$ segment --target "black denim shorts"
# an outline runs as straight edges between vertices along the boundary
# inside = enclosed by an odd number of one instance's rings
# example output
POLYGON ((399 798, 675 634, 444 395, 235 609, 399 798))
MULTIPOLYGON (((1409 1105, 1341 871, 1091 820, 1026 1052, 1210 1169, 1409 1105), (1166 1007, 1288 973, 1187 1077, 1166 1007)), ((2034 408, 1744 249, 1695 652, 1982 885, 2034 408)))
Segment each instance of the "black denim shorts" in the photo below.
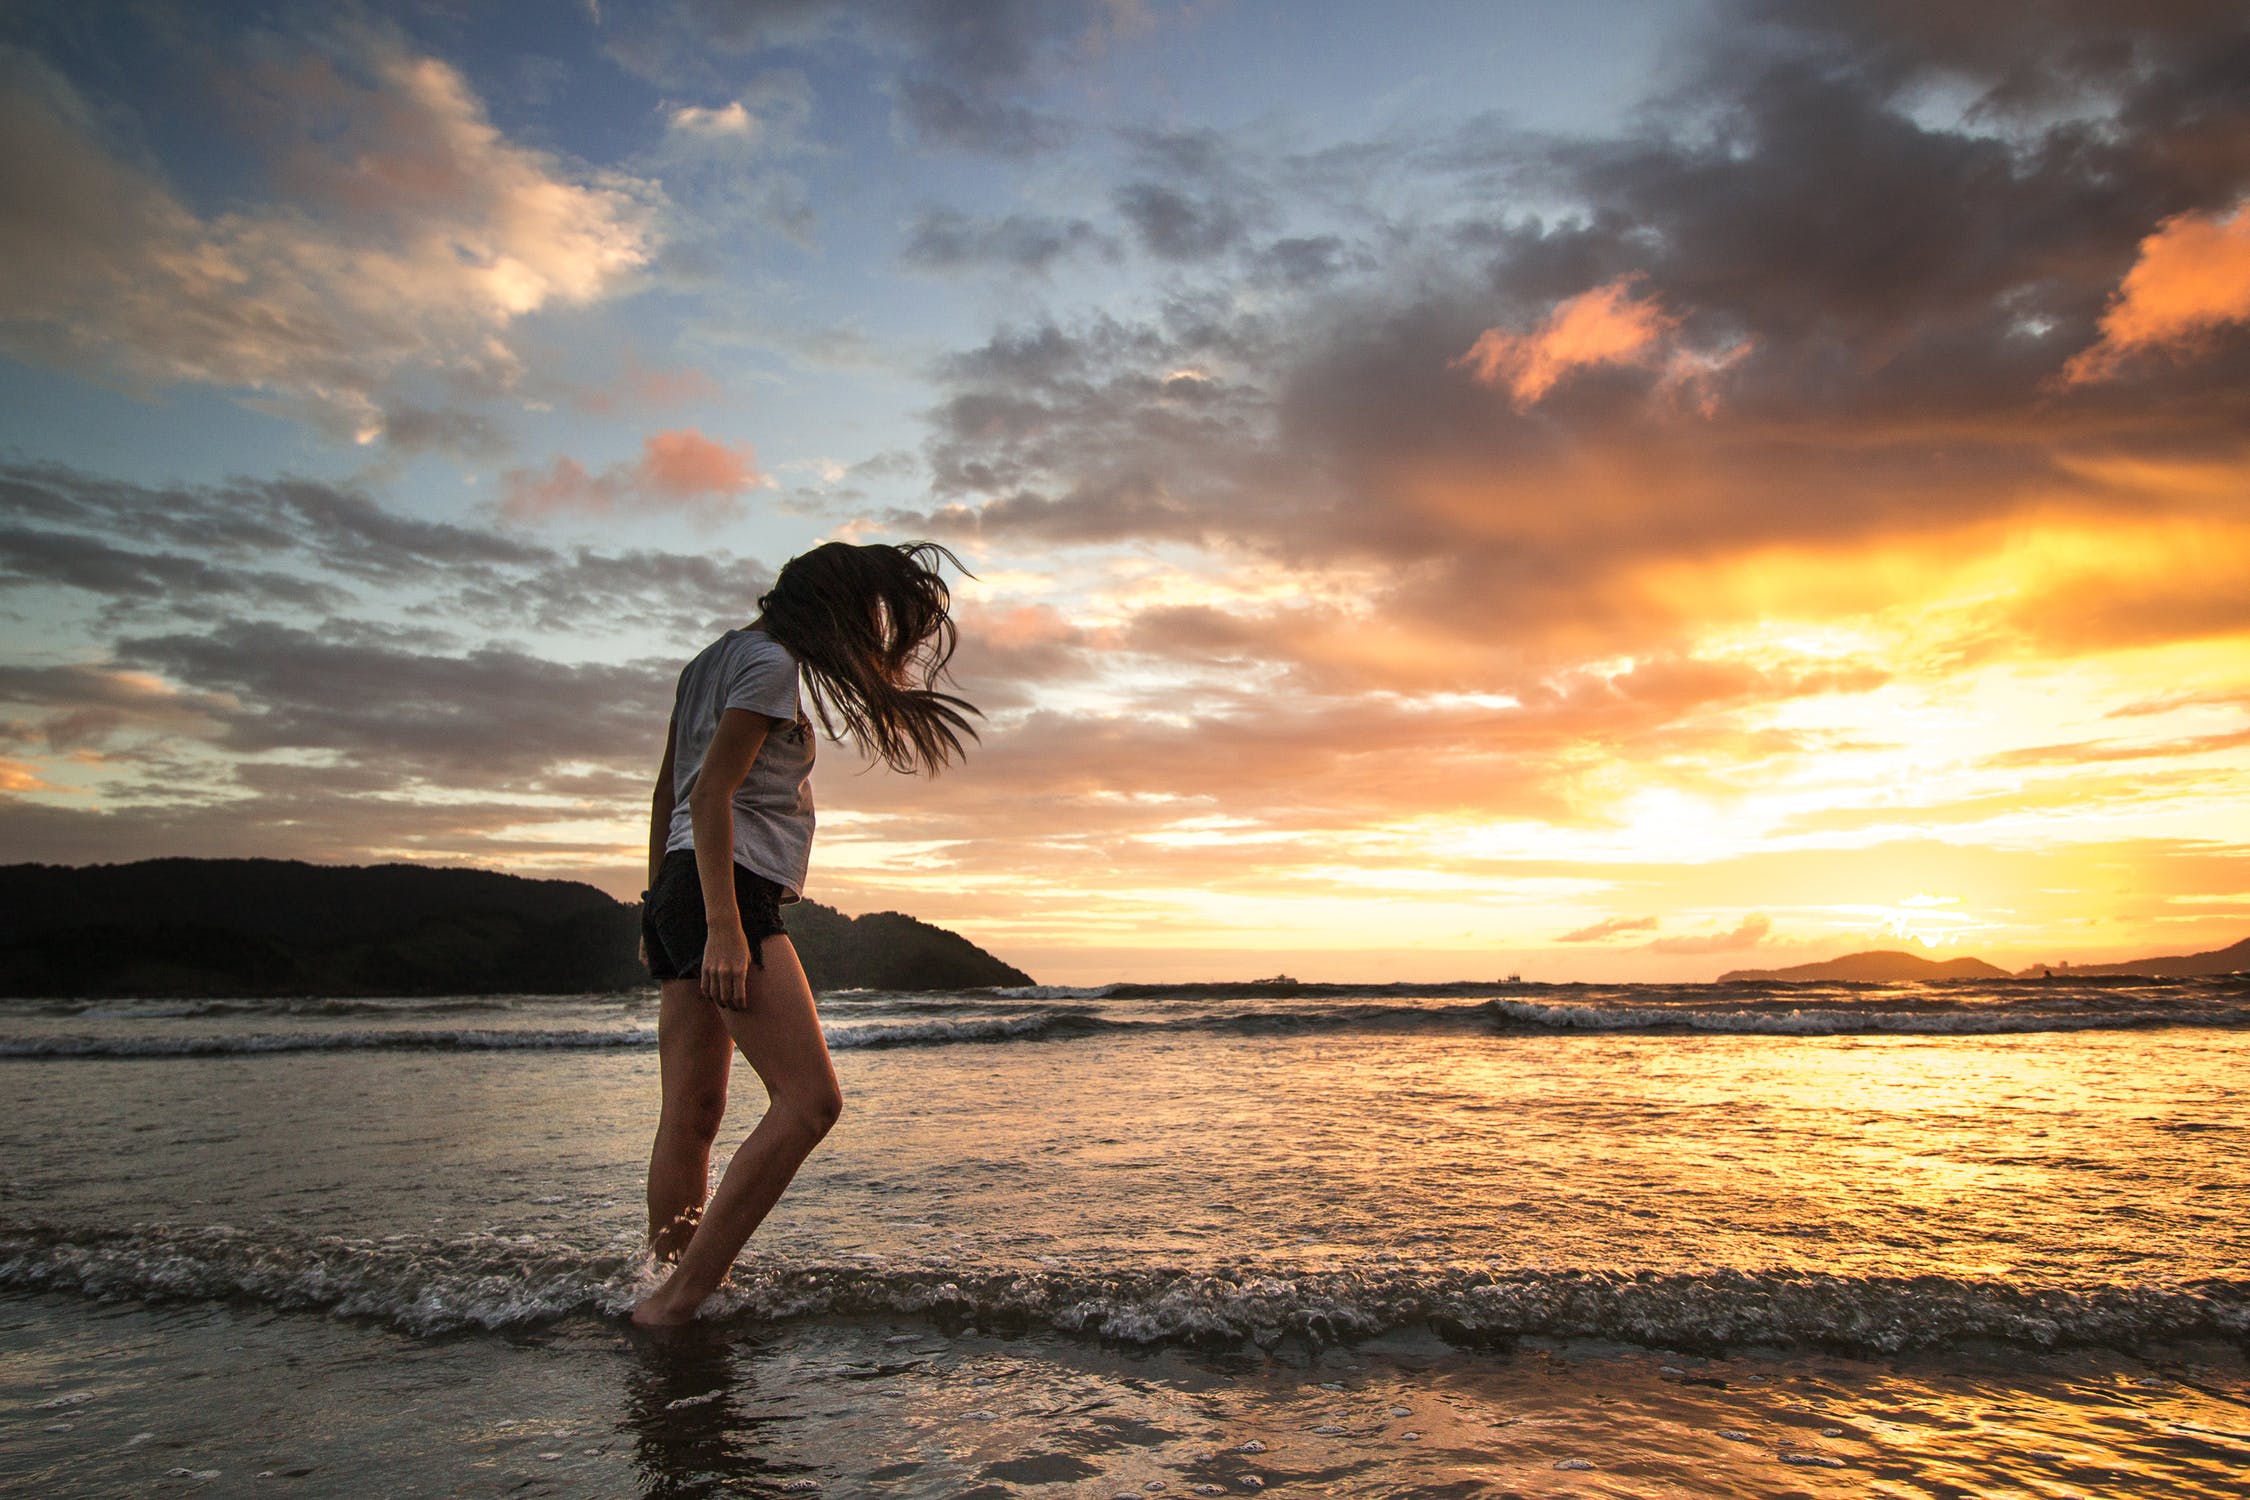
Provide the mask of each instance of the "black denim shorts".
MULTIPOLYGON (((668 851, 660 866, 656 882, 643 900, 643 932, 649 968, 658 981, 698 977, 708 933, 703 897, 693 850, 668 851)), ((736 899, 753 964, 762 969, 762 942, 787 931, 779 909, 786 892, 781 885, 738 864, 733 867, 736 899)))

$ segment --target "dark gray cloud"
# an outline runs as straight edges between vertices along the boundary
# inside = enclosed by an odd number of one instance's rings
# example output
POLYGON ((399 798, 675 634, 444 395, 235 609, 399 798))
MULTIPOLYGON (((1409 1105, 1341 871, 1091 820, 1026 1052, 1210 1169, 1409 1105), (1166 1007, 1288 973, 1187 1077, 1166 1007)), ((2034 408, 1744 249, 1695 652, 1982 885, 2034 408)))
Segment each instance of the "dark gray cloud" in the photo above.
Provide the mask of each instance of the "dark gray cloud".
POLYGON ((1244 243, 1251 223, 1243 205, 1218 194, 1192 194, 1168 183, 1145 181, 1126 184, 1115 194, 1115 205, 1146 251, 1165 260, 1194 261, 1218 257, 1244 243))
POLYGON ((222 748, 252 754, 281 750, 328 752, 346 764, 383 769, 400 785, 423 779, 447 786, 535 787, 546 770, 574 763, 653 759, 669 710, 675 662, 560 663, 505 646, 486 646, 457 655, 432 653, 421 640, 385 642, 362 627, 348 634, 255 621, 231 621, 205 633, 129 638, 115 643, 115 659, 122 665, 157 673, 231 707, 213 709, 222 748))
POLYGON ((478 458, 489 458, 507 451, 509 439, 493 419, 466 406, 434 407, 400 401, 386 405, 380 426, 386 443, 404 452, 442 451, 478 458))
POLYGON ((1982 88, 1981 106, 2005 113, 2070 102, 2115 91, 2121 81, 2162 77, 2170 90, 2197 78, 2218 78, 2241 63, 2239 54, 2229 60, 2225 40, 2243 24, 2242 8, 2228 0, 2163 0, 2152 5, 2126 0, 2032 0, 2004 6, 1961 6, 1938 0, 1828 0, 1810 5, 1783 0, 1745 0, 1733 8, 1737 20, 1772 28, 1788 47, 1812 38, 1879 78, 1899 85, 1935 75, 1965 80, 1982 88))
POLYGON ((1019 103, 974 92, 938 78, 908 75, 897 84, 897 116, 911 137, 922 145, 1020 159, 1065 145, 1072 133, 1065 118, 1019 103))
MULTIPOLYGON (((1204 339, 1208 329, 1131 324, 1104 315, 1069 330, 1051 324, 1001 331, 984 345, 944 361, 936 375, 956 392, 929 414, 932 434, 926 449, 934 489, 941 497, 990 497, 973 512, 960 504, 890 518, 898 529, 968 526, 998 536, 1016 533, 1062 542, 1159 535, 1187 539, 1213 537, 1257 503, 1244 484, 1243 463, 1260 461, 1268 433, 1259 423, 1267 396, 1240 378, 1215 376, 1201 367, 1222 352, 1204 339), (1226 496, 1241 497, 1240 506, 1221 516, 1216 509, 1226 496)), ((1229 340, 1249 338, 1242 325, 1232 325, 1229 340)), ((1240 351, 1236 341, 1223 351, 1230 360, 1240 351)))
POLYGON ((1115 258, 1117 244, 1086 220, 1017 212, 996 218, 977 217, 951 210, 933 209, 921 214, 909 225, 901 258, 908 266, 929 271, 995 270, 1044 274, 1058 261, 1082 253, 1115 258))
POLYGON ((94 597, 111 618, 146 612, 187 619, 224 617, 252 610, 324 614, 348 621, 352 608, 419 602, 452 628, 579 633, 604 620, 630 620, 686 646, 746 617, 773 574, 770 566, 720 551, 687 553, 554 548, 508 532, 399 515, 357 491, 306 479, 236 480, 214 486, 147 487, 52 465, 0 467, 0 588, 63 587, 94 597))
POLYGON ((213 487, 143 486, 96 476, 59 465, 0 465, 0 518, 35 527, 45 534, 134 538, 153 547, 170 547, 208 565, 284 556, 366 582, 393 582, 421 577, 433 568, 462 569, 538 565, 554 555, 545 548, 498 532, 398 515, 355 490, 303 479, 233 480, 213 487))
POLYGON ((1276 210, 1262 170, 1274 170, 1215 130, 1133 132, 1129 137, 1136 176, 1116 188, 1111 201, 1143 250, 1159 259, 1179 263, 1214 260, 1247 245, 1253 230, 1274 220, 1276 210))
POLYGON ((87 591, 119 605, 147 604, 190 615, 210 609, 215 601, 250 600, 271 605, 315 608, 330 607, 342 599, 340 592, 317 582, 275 571, 218 567, 194 557, 142 551, 116 546, 95 537, 17 526, 0 526, 0 587, 57 587, 87 591))
POLYGON ((1253 270, 1261 279, 1298 290, 1316 287, 1350 273, 1373 271, 1380 264, 1376 257, 1334 234, 1283 237, 1267 244, 1256 253, 1253 270))

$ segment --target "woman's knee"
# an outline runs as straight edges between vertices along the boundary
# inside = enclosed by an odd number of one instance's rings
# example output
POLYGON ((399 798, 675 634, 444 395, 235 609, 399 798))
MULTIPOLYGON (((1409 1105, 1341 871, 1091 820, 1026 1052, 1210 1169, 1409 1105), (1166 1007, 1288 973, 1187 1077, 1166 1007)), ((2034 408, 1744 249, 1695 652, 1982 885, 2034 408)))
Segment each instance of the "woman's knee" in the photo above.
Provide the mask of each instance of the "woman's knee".
POLYGON ((785 1111, 816 1139, 823 1137, 831 1130, 842 1114, 843 1100, 840 1089, 832 1081, 775 1101, 775 1107, 785 1111))

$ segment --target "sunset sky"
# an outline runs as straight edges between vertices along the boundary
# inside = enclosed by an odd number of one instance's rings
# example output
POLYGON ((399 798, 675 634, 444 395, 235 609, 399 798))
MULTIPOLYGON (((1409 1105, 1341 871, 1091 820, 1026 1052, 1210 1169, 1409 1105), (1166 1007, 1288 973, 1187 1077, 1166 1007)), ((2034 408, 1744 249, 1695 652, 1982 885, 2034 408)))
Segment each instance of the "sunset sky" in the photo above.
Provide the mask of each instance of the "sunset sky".
POLYGON ((12 5, 0 25, 0 857, 77 863, 181 854, 446 863, 585 878, 630 899, 644 883, 647 792, 679 663, 753 607, 778 564, 821 539, 939 539, 965 560, 957 677, 987 719, 967 766, 924 784, 824 747, 811 898, 948 924, 1049 982, 1250 977, 1684 979, 1911 943, 2011 964, 2214 949, 2250 931, 2250 14, 2237 0, 1663 4, 1087 0, 12 5))

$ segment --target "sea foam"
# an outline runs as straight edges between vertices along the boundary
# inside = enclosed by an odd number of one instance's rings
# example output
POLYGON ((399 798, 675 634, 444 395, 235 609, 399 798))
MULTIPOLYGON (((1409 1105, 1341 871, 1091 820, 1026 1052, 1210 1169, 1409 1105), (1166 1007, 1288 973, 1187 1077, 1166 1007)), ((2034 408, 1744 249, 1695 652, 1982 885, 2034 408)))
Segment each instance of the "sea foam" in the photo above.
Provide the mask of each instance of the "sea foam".
MULTIPOLYGON (((2250 1280, 2053 1285, 1948 1276, 1849 1276, 1800 1271, 1559 1271, 1454 1265, 967 1266, 886 1262, 835 1264, 762 1256, 739 1268, 713 1311, 724 1318, 764 1322, 823 1317, 918 1316, 944 1327, 1011 1333, 1037 1328, 1139 1345, 1324 1345, 1420 1327, 1473 1347, 1529 1336, 1603 1338, 1651 1347, 1704 1350, 1799 1345, 1876 1354, 1994 1339, 2040 1346, 2133 1346, 2154 1341, 2250 1337, 2250 1280)), ((0 1232, 0 1287, 132 1300, 234 1300, 376 1320, 416 1334, 514 1327, 573 1314, 620 1316, 648 1289, 650 1267, 638 1249, 573 1247, 524 1236, 396 1236, 371 1240, 154 1225, 102 1232, 36 1228, 0 1232)))

